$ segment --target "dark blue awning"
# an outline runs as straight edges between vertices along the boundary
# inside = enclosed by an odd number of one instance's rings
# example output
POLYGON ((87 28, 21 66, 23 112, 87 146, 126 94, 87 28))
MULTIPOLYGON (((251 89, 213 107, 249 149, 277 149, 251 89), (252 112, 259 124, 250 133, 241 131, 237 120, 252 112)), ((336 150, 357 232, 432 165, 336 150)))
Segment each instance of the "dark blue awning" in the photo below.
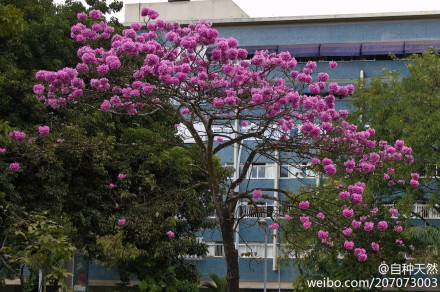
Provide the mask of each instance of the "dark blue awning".
POLYGON ((268 50, 268 53, 277 53, 278 49, 278 46, 276 45, 261 45, 259 46, 240 46, 239 48, 245 49, 248 53, 249 54, 255 54, 256 51, 268 50))
POLYGON ((362 55, 388 55, 389 53, 398 54, 403 54, 404 52, 404 42, 402 41, 396 41, 392 42, 376 42, 362 43, 361 54, 362 55))
POLYGON ((439 52, 440 50, 440 40, 419 40, 417 41, 406 41, 404 47, 405 54, 406 53, 420 53, 429 49, 429 47, 434 47, 437 52, 439 52))
POLYGON ((310 57, 319 56, 320 44, 300 44, 298 45, 280 45, 278 49, 278 53, 285 51, 289 52, 292 56, 297 57, 310 57))
POLYGON ((321 44, 320 49, 320 56, 359 56, 361 52, 361 43, 334 43, 332 44, 321 44))

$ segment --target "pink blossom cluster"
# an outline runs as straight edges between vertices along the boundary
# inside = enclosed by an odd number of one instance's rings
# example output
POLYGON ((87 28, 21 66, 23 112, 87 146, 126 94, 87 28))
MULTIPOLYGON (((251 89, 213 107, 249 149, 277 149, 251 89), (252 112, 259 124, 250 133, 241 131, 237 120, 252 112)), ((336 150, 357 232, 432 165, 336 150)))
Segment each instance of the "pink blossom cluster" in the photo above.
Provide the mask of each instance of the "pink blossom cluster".
POLYGON ((11 171, 14 171, 15 172, 19 170, 20 168, 20 167, 19 163, 11 163, 9 167, 11 171))
POLYGON ((40 135, 45 136, 47 136, 49 134, 50 130, 51 129, 47 126, 40 126, 39 125, 38 130, 40 134, 40 135))
POLYGON ((303 228, 307 230, 308 229, 310 228, 312 223, 309 221, 309 217, 307 216, 302 216, 301 215, 300 220, 303 224, 303 228))
POLYGON ((302 209, 307 209, 309 207, 310 203, 307 201, 302 201, 299 203, 299 207, 302 209))
MULTIPOLYGON (((71 28, 71 38, 77 42, 83 44, 87 41, 96 41, 100 39, 109 39, 111 35, 114 31, 114 28, 103 21, 98 22, 100 23, 94 23, 91 28, 87 28, 84 24, 78 23, 71 28)), ((81 13, 78 17, 81 22, 83 18, 81 13)))
POLYGON ((24 132, 16 131, 14 130, 13 132, 9 132, 9 135, 11 139, 19 141, 23 141, 25 139, 26 135, 24 132))
POLYGON ((361 261, 366 261, 367 259, 367 255, 365 249, 361 248, 357 248, 354 250, 354 254, 358 259, 358 261, 363 262, 361 261))
POLYGON ((257 189, 253 190, 252 196, 254 199, 258 199, 262 197, 262 193, 261 189, 257 189))

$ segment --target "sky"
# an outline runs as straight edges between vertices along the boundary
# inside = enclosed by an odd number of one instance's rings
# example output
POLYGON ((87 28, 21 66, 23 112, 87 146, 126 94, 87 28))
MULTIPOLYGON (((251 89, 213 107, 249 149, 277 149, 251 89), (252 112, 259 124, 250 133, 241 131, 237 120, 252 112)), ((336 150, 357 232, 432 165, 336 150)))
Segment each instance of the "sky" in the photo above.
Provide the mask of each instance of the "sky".
MULTIPOLYGON (((421 0, 417 1, 401 0, 369 0, 365 1, 349 0, 314 0, 310 1, 300 0, 232 0, 239 6, 251 17, 291 16, 312 15, 352 14, 353 13, 372 13, 395 12, 418 11, 427 11, 440 10, 440 1, 436 0, 421 0)), ((140 3, 167 2, 167 0, 123 0, 124 4, 129 3, 140 3)), ((115 15, 121 23, 124 22, 124 10, 115 15)), ((55 3, 64 3, 64 0, 54 0, 55 3)), ((113 0, 106 0, 110 3, 113 0)))

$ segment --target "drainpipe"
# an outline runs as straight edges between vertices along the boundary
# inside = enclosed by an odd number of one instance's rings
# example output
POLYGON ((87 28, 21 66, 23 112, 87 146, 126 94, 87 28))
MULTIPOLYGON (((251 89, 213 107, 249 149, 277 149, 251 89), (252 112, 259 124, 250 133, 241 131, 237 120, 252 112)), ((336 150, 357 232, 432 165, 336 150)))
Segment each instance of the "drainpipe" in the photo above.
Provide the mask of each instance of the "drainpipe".
MULTIPOLYGON (((273 271, 276 271, 278 268, 278 251, 277 247, 278 239, 278 229, 273 230, 273 243, 272 247, 273 261, 273 271)), ((279 187, 279 177, 280 165, 278 164, 279 158, 279 154, 278 150, 275 150, 275 158, 277 162, 276 164, 275 162, 274 181, 274 189, 278 189, 279 187)), ((277 221, 279 220, 279 202, 276 200, 274 202, 274 216, 277 221)), ((278 199, 278 192, 274 190, 274 199, 278 199)))

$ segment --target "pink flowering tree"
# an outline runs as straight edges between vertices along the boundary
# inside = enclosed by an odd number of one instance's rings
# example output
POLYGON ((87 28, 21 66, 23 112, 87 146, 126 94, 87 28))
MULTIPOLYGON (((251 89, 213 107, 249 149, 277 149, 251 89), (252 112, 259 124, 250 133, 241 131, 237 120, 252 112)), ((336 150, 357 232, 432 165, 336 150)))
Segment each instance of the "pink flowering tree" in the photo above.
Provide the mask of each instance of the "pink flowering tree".
MULTIPOLYGON (((402 232, 408 224, 409 212, 403 212, 399 209, 393 203, 400 199, 399 204, 408 205, 408 199, 414 192, 414 188, 411 184, 400 182, 390 186, 388 176, 395 178, 406 176, 406 171, 389 166, 398 164, 392 159, 382 159, 382 165, 373 173, 366 175, 364 171, 354 169, 350 176, 346 176, 350 169, 344 169, 344 164, 335 166, 345 170, 323 180, 318 194, 315 189, 302 188, 296 195, 299 201, 299 208, 290 210, 289 214, 282 224, 283 231, 282 236, 287 252, 295 255, 295 264, 298 268, 299 274, 293 285, 298 289, 308 288, 306 280, 315 279, 326 277, 342 280, 367 279, 373 277, 389 277, 390 273, 381 274, 378 268, 382 264, 405 263, 405 255, 413 253, 410 247, 412 243, 402 232), (304 202, 310 203, 305 206, 304 202), (334 248, 338 246, 343 248, 334 248)), ((409 181, 418 179, 416 174, 411 174, 409 181)), ((321 168, 322 164, 315 164, 312 168, 321 168)), ((405 277, 405 275, 395 275, 392 277, 405 277)))
MULTIPOLYGON (((228 291, 238 291, 239 283, 238 253, 234 245, 234 229, 236 225, 236 206, 239 199, 254 203, 260 199, 277 200, 288 208, 290 216, 302 223, 306 230, 315 223, 322 225, 322 231, 312 234, 337 250, 347 250, 344 245, 332 244, 330 240, 348 224, 338 224, 336 218, 350 218, 357 215, 358 207, 370 203, 364 182, 372 173, 386 171, 388 162, 412 164, 411 150, 400 141, 394 146, 376 143, 373 129, 363 130, 345 121, 348 111, 335 109, 335 95, 345 96, 353 93, 354 87, 328 83, 328 73, 314 71, 317 66, 313 61, 302 66, 287 52, 270 54, 266 51, 257 51, 249 62, 247 50, 239 48, 237 40, 219 38, 217 30, 211 28, 211 24, 204 21, 184 27, 158 19, 159 13, 144 7, 141 12, 146 23, 135 23, 121 35, 115 34, 97 11, 77 15, 80 22, 92 17, 91 28, 79 22, 71 30, 71 37, 83 45, 77 52, 79 60, 75 68, 65 68, 56 72, 40 71, 35 75, 39 83, 34 86, 35 97, 49 107, 56 108, 82 103, 118 115, 147 115, 160 112, 178 121, 175 131, 196 145, 178 144, 200 158, 200 168, 205 175, 204 182, 212 195, 223 239, 227 268, 228 291), (343 173, 350 185, 342 183, 339 190, 347 192, 334 210, 327 209, 326 191, 335 187, 331 178, 327 184, 296 193, 281 189, 268 188, 264 189, 238 188, 240 184, 248 179, 253 165, 261 156, 279 164, 297 167, 303 163, 313 161, 315 171, 322 174, 320 178, 329 177, 343 173), (225 176, 215 156, 231 147, 241 148, 243 165, 236 169, 232 178, 225 176), (322 222, 300 219, 303 212, 314 209, 328 219, 322 222), (274 191, 281 193, 283 199, 276 199, 269 194, 274 191)), ((360 262, 367 260, 369 251, 353 251, 360 262)), ((176 144, 167 140, 151 140, 149 144, 176 144)), ((275 216, 271 229, 278 229, 282 220, 275 216)), ((373 228, 377 228, 376 217, 372 215, 373 228)), ((400 178, 409 182, 410 176, 400 178)), ((335 68, 337 64, 332 62, 329 67, 335 68)))

